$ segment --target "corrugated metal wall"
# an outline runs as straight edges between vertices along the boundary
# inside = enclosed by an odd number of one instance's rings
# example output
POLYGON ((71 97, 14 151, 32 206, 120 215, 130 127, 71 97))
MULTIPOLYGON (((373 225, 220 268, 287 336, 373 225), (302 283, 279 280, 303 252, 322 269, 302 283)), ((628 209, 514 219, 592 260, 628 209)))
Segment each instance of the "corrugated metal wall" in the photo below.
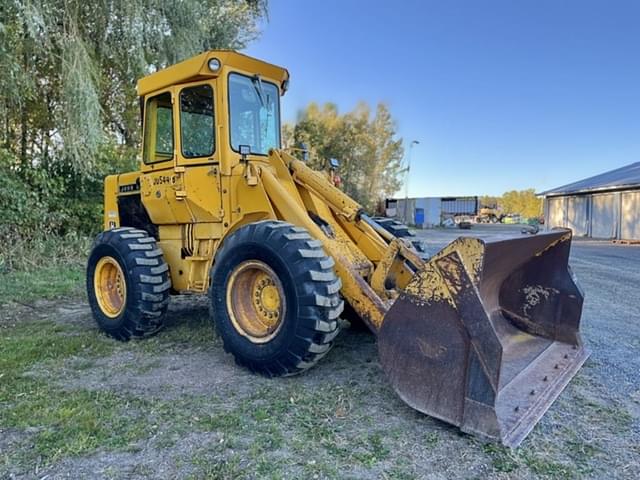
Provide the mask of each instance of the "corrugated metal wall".
POLYGON ((620 230, 620 238, 625 239, 640 239, 640 192, 635 191, 633 192, 622 192, 621 197, 621 216, 622 220, 620 230))
POLYGON ((595 238, 612 239, 617 237, 618 214, 616 206, 617 195, 613 193, 607 194, 599 194, 591 196, 592 204, 591 236, 595 238))
POLYGON ((546 199, 546 216, 545 220, 548 228, 563 227, 563 229, 566 225, 565 218, 565 211, 566 197, 554 197, 546 199))
POLYGON ((566 226, 572 230, 575 236, 584 236, 588 235, 589 227, 589 197, 583 196, 566 197, 566 226))
POLYGON ((451 197, 441 198, 441 208, 443 213, 457 215, 476 215, 478 210, 478 201, 477 197, 459 197, 453 198, 451 197))
POLYGON ((545 221, 549 229, 556 227, 571 228, 575 236, 587 236, 604 239, 619 239, 636 240, 640 239, 640 191, 627 191, 621 192, 545 198, 545 221))
POLYGON ((415 199, 410 198, 408 201, 404 199, 398 199, 396 203, 396 207, 395 218, 396 218, 403 223, 408 225, 413 223, 413 220, 415 208, 415 199))
MULTIPOLYGON (((420 198, 410 198, 406 202, 404 198, 395 200, 395 208, 388 208, 386 214, 395 218, 408 225, 414 225, 420 228, 430 228, 441 225, 442 219, 442 215, 445 202, 439 197, 424 197, 420 198), (416 209, 422 209, 423 219, 423 223, 418 225, 416 221, 416 209)), ((450 202, 448 206, 465 210, 474 208, 475 200, 472 198, 465 197, 463 203, 450 202)))

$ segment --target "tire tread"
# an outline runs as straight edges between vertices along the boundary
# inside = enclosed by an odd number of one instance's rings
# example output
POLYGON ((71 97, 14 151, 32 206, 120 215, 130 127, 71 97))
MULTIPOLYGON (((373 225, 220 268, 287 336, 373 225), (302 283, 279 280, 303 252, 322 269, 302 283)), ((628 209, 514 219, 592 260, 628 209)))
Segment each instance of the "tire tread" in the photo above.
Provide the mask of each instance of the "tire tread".
MULTIPOLYGON (((100 320, 102 314, 95 298, 89 293, 89 302, 100 328, 109 335, 121 341, 126 341, 132 338, 141 338, 150 336, 158 332, 163 327, 163 319, 166 314, 170 298, 169 291, 171 284, 169 276, 169 268, 163 257, 162 251, 157 245, 155 238, 149 235, 146 231, 129 227, 120 227, 99 233, 94 242, 93 249, 106 245, 117 252, 124 263, 124 269, 128 272, 127 279, 136 285, 127 283, 127 295, 133 295, 132 301, 128 301, 120 323, 113 326, 100 320)), ((92 292, 93 277, 89 279, 91 268, 87 269, 87 291, 92 292)), ((101 256, 94 258, 93 250, 88 262, 97 262, 101 256)))
POLYGON ((341 282, 334 270, 335 261, 325 253, 320 241, 313 238, 306 229, 279 221, 267 220, 249 224, 238 229, 225 239, 217 253, 211 275, 210 290, 212 320, 222 340, 225 351, 234 355, 236 362, 254 372, 269 376, 286 376, 299 373, 313 366, 329 352, 340 329, 338 318, 344 307, 344 302, 340 294, 341 282), (276 358, 265 362, 258 362, 235 350, 234 344, 220 324, 216 319, 220 315, 227 315, 225 305, 224 312, 218 312, 222 307, 214 303, 216 288, 227 288, 215 284, 216 265, 233 249, 239 248, 246 242, 268 245, 285 259, 293 279, 297 294, 298 310, 297 326, 286 350, 276 358))

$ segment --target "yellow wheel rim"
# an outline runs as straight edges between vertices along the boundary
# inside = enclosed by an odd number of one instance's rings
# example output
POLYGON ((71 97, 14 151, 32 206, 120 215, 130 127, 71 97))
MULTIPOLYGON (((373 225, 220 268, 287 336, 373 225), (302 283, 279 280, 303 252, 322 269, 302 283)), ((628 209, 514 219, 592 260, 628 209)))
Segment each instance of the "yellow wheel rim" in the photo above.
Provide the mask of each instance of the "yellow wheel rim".
POLYGON ((107 317, 114 318, 120 315, 124 308, 126 303, 126 284, 124 274, 120 265, 113 257, 105 256, 100 259, 96 266, 94 277, 94 289, 97 301, 101 310, 107 317))
POLYGON ((262 261, 251 260, 240 263, 232 272, 227 287, 226 293, 227 309, 232 323, 236 331, 254 343, 264 343, 272 339, 278 332, 282 325, 286 311, 286 301, 282 284, 274 271, 262 261))

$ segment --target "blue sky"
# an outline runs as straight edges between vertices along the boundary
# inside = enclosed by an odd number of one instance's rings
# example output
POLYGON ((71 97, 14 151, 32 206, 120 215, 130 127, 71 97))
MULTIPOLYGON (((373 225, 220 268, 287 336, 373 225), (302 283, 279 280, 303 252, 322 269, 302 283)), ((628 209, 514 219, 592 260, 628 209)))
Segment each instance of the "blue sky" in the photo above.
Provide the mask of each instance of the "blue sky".
POLYGON ((545 0, 339 1, 269 0, 269 21, 264 24, 262 36, 244 52, 288 68, 291 75, 290 91, 283 97, 283 120, 294 121, 298 111, 311 101, 336 103, 342 113, 352 109, 360 99, 372 104, 382 101, 388 104, 406 146, 413 138, 421 142, 413 150, 409 195, 416 196, 499 194, 511 189, 534 188, 541 191, 640 160, 640 1, 545 0))

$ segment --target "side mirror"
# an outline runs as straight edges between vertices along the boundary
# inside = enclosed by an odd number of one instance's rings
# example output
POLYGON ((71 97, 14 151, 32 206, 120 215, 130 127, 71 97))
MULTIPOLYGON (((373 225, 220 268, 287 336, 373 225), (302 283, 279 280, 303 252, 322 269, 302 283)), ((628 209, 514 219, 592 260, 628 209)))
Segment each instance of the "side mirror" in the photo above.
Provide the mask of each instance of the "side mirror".
POLYGON ((247 157, 251 152, 251 146, 249 145, 239 145, 239 152, 241 156, 241 160, 245 162, 247 161, 247 157))
POLYGON ((340 163, 338 159, 332 158, 329 159, 329 164, 332 169, 337 169, 340 167, 340 163))

